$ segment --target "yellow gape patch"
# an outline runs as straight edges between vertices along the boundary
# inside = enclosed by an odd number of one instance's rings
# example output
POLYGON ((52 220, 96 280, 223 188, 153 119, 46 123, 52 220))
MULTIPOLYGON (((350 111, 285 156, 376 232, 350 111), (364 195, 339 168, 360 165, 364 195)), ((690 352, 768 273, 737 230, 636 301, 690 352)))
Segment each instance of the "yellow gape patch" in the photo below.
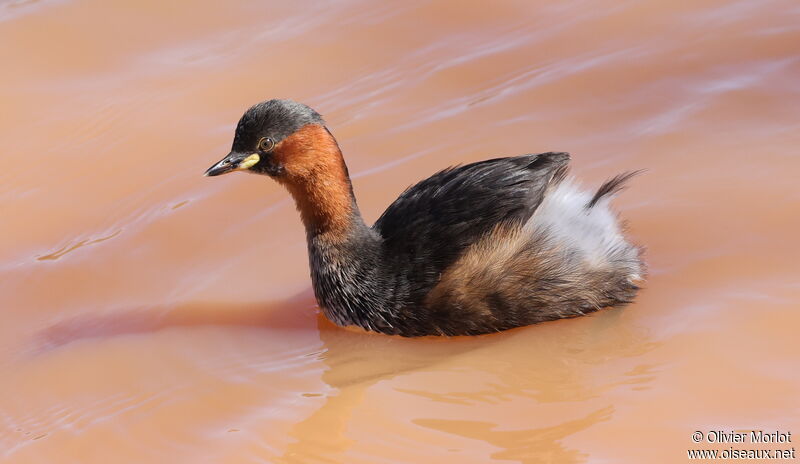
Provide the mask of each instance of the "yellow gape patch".
POLYGON ((261 160, 258 154, 252 154, 245 159, 238 165, 237 170, 244 170, 248 169, 256 164, 261 160))

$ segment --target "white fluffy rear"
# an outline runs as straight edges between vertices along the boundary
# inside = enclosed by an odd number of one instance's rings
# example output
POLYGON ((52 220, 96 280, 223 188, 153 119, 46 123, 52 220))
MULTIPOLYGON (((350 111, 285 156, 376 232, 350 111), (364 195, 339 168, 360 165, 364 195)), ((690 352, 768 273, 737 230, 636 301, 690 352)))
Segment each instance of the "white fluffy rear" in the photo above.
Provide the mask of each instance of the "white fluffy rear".
POLYGON ((631 281, 640 280, 642 271, 638 256, 640 251, 628 242, 622 234, 617 215, 609 208, 610 195, 603 197, 591 208, 586 208, 593 197, 591 193, 581 190, 572 179, 565 179, 547 192, 544 199, 526 226, 537 233, 542 231, 557 243, 575 252, 579 253, 588 265, 599 268, 614 267, 624 267, 631 281))

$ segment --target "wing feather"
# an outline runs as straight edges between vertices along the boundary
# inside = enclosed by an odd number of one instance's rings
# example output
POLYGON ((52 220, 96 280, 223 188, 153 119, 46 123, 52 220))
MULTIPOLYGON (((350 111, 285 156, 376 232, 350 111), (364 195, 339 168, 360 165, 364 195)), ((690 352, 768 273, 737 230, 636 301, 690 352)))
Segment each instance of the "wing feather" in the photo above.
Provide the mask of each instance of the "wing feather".
POLYGON ((372 227, 384 238, 385 249, 396 259, 404 259, 414 272, 418 290, 423 291, 435 284, 440 274, 470 246, 500 223, 509 222, 525 223, 540 204, 550 183, 563 177, 569 158, 568 153, 545 153, 493 159, 445 169, 407 189, 387 209, 372 227))

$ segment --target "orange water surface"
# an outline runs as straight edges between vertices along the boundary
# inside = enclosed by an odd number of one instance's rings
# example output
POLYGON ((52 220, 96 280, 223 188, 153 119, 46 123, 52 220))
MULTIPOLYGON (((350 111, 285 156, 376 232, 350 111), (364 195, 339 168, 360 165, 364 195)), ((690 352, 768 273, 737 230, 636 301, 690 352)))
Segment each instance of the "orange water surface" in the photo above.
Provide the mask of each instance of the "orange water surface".
POLYGON ((800 249, 800 5, 796 0, 510 1, 491 2, 346 0, 337 2, 13 0, 0 3, 0 461, 14 463, 443 463, 617 463, 686 462, 691 439, 693 431, 740 430, 793 431, 800 441, 800 249), (320 315, 310 290, 304 232, 288 194, 268 178, 238 174, 210 179, 202 172, 228 151, 237 119, 250 104, 273 97, 295 98, 321 111, 345 153, 364 218, 372 222, 406 186, 444 167, 489 157, 555 150, 572 152, 574 174, 590 187, 623 170, 646 169, 615 202, 636 242, 646 246, 649 278, 635 305, 483 337, 405 339, 336 328, 320 315))

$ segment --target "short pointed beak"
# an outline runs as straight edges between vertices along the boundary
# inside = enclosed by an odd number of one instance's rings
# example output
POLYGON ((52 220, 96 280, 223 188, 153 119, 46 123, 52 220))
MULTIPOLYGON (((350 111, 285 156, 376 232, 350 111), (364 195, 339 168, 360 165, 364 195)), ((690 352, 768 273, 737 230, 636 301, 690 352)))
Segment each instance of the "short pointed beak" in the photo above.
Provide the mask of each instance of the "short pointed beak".
POLYGON ((216 176, 239 170, 244 170, 248 169, 257 163, 260 159, 258 154, 247 155, 232 151, 224 158, 212 166, 205 172, 204 176, 216 176))

